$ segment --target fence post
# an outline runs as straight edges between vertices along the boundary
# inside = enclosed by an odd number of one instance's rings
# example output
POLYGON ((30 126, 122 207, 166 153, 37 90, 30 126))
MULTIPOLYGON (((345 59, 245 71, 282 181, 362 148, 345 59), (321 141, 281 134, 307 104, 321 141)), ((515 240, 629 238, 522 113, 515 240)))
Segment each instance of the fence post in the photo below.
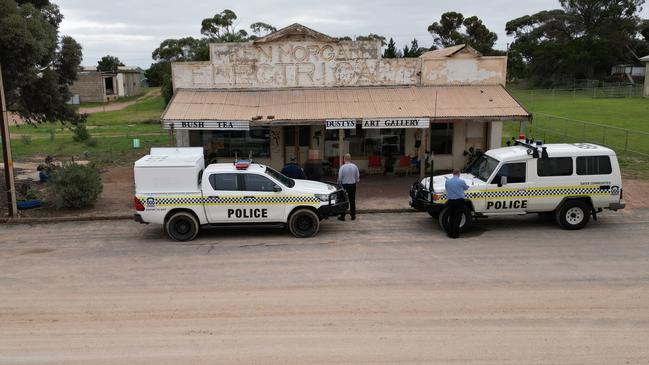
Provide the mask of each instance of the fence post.
POLYGON ((629 129, 625 130, 625 145, 624 149, 625 155, 628 151, 628 144, 629 130, 627 130, 629 129))
POLYGON ((567 137, 568 136, 567 129, 567 123, 568 125, 567 119, 564 119, 564 137, 567 137))

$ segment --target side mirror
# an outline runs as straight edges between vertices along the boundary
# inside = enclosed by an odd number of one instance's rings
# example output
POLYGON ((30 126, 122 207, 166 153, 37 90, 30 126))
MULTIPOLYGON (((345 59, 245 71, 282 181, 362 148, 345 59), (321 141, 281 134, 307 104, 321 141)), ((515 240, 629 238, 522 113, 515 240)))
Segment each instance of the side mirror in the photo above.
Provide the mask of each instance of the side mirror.
POLYGON ((282 190, 282 188, 281 187, 277 185, 273 185, 273 189, 272 187, 273 192, 281 192, 282 190))
POLYGON ((498 185, 500 187, 507 185, 507 176, 501 176, 498 185))

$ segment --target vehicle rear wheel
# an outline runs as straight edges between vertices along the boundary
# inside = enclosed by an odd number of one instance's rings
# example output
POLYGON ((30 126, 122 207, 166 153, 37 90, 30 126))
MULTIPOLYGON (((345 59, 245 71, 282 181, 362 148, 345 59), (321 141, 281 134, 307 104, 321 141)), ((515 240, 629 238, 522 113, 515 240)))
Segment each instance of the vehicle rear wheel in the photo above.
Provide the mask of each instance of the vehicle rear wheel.
POLYGON ((572 200, 563 204, 556 214, 556 220, 561 228, 569 230, 577 230, 583 228, 589 221, 591 210, 587 203, 579 200, 572 200))
POLYGON ((307 209, 299 209, 292 214, 290 218, 288 223, 290 231, 295 237, 302 238, 310 237, 315 235, 319 230, 320 221, 316 213, 311 210, 307 209))
POLYGON ((195 238, 199 230, 199 223, 195 216, 188 212, 177 212, 170 217, 166 222, 164 226, 165 231, 171 240, 180 241, 189 241, 195 238))
MULTIPOLYGON (((471 210, 465 204, 464 208, 460 223, 460 232, 465 232, 469 228, 472 223, 472 217, 471 210)), ((445 207, 439 214, 438 220, 441 228, 445 231, 447 231, 447 227, 450 225, 450 221, 449 208, 445 207)))

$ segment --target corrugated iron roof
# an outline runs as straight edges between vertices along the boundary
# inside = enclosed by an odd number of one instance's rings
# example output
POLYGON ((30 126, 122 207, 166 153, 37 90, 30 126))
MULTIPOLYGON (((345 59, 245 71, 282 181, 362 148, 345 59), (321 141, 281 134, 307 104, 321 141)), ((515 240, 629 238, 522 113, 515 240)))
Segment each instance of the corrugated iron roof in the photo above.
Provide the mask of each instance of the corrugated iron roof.
POLYGON ((406 118, 424 117, 442 119, 481 119, 496 120, 529 118, 530 114, 500 85, 488 86, 434 86, 356 87, 257 90, 199 90, 179 89, 162 116, 163 121, 178 120, 244 120, 279 121, 295 122, 304 121, 318 121, 330 119, 406 118))
POLYGON ((419 57, 428 59, 433 58, 441 58, 450 57, 457 53, 466 48, 472 53, 478 56, 482 55, 478 51, 471 47, 465 44, 461 44, 457 45, 425 52, 419 57))

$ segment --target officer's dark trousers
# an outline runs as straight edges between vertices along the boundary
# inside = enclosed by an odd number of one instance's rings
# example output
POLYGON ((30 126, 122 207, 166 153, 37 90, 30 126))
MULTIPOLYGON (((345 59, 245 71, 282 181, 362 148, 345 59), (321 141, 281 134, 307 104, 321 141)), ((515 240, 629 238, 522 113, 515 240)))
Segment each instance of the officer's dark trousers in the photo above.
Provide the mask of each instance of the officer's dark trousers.
POLYGON ((461 221, 464 209, 464 199, 452 199, 448 201, 449 215, 449 223, 447 229, 447 233, 448 237, 455 238, 459 237, 461 221))
MULTIPOLYGON (((356 184, 342 184, 343 188, 347 193, 349 201, 350 207, 350 214, 352 218, 356 218, 356 206, 355 202, 356 196, 356 184)), ((345 213, 344 213, 340 216, 343 218, 345 217, 345 213)))

